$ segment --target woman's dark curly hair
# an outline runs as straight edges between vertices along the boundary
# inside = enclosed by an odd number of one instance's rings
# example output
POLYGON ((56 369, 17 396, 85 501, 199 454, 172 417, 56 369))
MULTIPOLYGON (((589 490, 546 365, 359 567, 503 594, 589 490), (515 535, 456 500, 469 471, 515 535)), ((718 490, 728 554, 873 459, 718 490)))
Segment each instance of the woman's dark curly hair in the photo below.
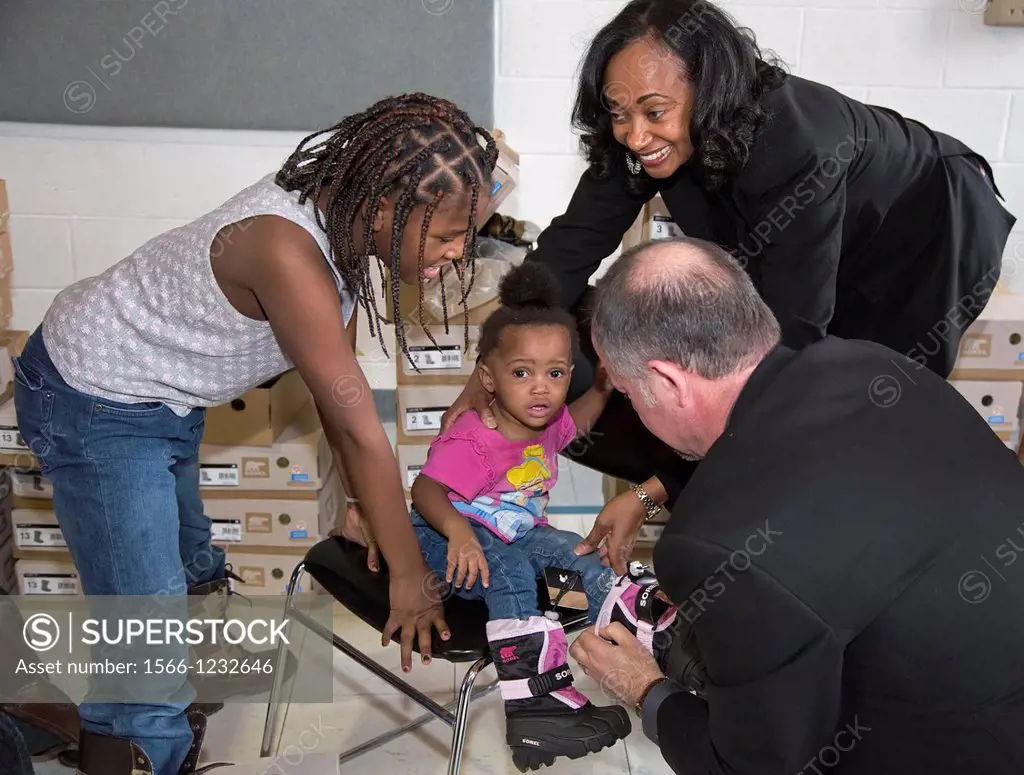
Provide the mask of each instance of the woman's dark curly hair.
POLYGON ((592 169, 602 178, 614 171, 623 174, 632 193, 645 193, 650 180, 645 173, 630 175, 625 166, 625 149, 613 136, 609 105, 603 76, 612 57, 637 39, 652 38, 680 58, 684 76, 694 84, 695 94, 690 133, 695 152, 691 162, 704 189, 717 191, 746 165, 757 131, 769 117, 762 98, 783 83, 787 75, 770 51, 762 54, 750 29, 739 27, 727 13, 706 0, 633 0, 596 34, 581 64, 578 90, 573 113, 573 125, 581 131, 581 144, 592 169))

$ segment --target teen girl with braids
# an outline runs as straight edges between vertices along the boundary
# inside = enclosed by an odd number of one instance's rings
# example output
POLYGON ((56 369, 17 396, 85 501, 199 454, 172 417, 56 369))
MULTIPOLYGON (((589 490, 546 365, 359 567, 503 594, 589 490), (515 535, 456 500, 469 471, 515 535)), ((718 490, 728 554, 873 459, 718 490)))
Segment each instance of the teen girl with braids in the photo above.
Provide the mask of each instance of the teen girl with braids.
MULTIPOLYGON (((383 634, 384 645, 400 627, 403 669, 410 670, 413 638, 417 637, 424 662, 429 661, 432 626, 449 638, 440 603, 422 584, 428 572, 409 519, 398 466, 355 354, 356 309, 362 305, 373 329, 379 318, 370 283, 390 268, 392 298, 397 299, 397 283, 430 283, 445 265, 468 257, 477 225, 486 207, 497 150, 493 139, 452 103, 423 94, 383 100, 329 130, 330 136, 312 145, 321 132, 306 137, 277 174, 268 175, 198 220, 155 237, 103 274, 80 281, 59 294, 17 361, 16 407, 21 431, 53 485, 55 510, 87 595, 222 594, 227 583, 223 552, 210 544, 210 522, 201 508, 198 454, 206 407, 222 404, 295 367, 310 389, 349 493, 357 498, 389 566, 391 615, 383 634)), ((183 701, 141 705, 83 703, 79 771, 84 775, 172 775, 195 771, 206 716, 187 708, 195 692, 176 675, 167 690, 183 701)))

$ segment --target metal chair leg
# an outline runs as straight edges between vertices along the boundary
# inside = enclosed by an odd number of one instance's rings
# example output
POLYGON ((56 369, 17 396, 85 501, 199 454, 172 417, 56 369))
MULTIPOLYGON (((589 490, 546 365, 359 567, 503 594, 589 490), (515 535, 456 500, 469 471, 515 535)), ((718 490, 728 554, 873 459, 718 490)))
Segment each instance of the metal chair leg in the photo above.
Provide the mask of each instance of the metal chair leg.
MULTIPOLYGON (((286 644, 283 638, 278 645, 275 667, 277 667, 268 701, 266 718, 261 745, 260 757, 264 758, 270 755, 271 742, 277 717, 277 706, 284 679, 285 650, 286 644)), ((284 612, 286 619, 292 608, 292 598, 298 586, 298 582, 305 570, 304 562, 299 562, 293 571, 286 597, 284 612)))
POLYGON ((487 656, 474 663, 468 671, 462 683, 453 731, 451 752, 449 762, 448 775, 459 775, 464 747, 465 738, 468 726, 469 711, 475 682, 480 672, 491 663, 491 658, 487 656))

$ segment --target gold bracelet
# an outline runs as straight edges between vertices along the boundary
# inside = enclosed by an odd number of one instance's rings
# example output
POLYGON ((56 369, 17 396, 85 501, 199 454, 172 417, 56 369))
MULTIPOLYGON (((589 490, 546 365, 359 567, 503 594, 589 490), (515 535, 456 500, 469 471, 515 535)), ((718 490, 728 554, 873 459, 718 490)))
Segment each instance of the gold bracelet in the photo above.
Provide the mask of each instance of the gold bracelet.
POLYGON ((648 522, 661 511, 661 506, 655 502, 641 485, 637 484, 631 487, 632 492, 638 497, 645 509, 645 515, 644 522, 648 522))

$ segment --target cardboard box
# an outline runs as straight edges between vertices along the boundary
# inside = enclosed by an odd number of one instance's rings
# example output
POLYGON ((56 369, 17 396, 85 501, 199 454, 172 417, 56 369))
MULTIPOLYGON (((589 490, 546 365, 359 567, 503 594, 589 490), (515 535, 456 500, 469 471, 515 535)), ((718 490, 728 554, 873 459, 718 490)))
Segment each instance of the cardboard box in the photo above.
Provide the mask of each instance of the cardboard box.
POLYGON ((215 445, 204 443, 200 445, 200 490, 212 489, 225 490, 295 492, 320 490, 331 465, 331 451, 313 405, 309 404, 270 446, 256 445, 233 446, 215 445))
POLYGON ((417 445, 397 445, 397 457, 404 487, 407 494, 411 494, 412 484, 426 463, 430 445, 422 444, 417 445))
MULTIPOLYGON (((402 283, 399 292, 399 303, 406 330, 421 329, 425 326, 443 327, 445 322, 443 314, 435 314, 430 307, 424 306, 421 313, 418 288, 402 283)), ((496 292, 494 296, 468 310, 468 326, 481 326, 491 314, 500 307, 496 292)), ((467 309, 460 304, 458 299, 448 296, 446 300, 447 304, 449 327, 467 325, 467 309)), ((440 293, 440 285, 436 282, 424 288, 424 293, 440 293)), ((389 320, 394 320, 394 314, 389 303, 388 314, 389 320)))
POLYGON ((428 444, 439 433, 442 414, 455 402, 462 391, 463 385, 399 385, 396 391, 397 411, 396 423, 398 444, 428 444))
POLYGON ((9 231, 9 202, 5 180, 0 179, 0 233, 9 231))
POLYGON ((47 552, 66 550, 67 545, 52 508, 26 508, 19 506, 11 510, 11 520, 15 545, 20 553, 47 552))
POLYGON ((17 453, 22 452, 29 452, 29 448, 22 437, 18 425, 14 402, 11 399, 0 404, 0 450, 17 453))
POLYGON ((1024 379, 1024 296, 992 295, 978 319, 970 326, 961 339, 955 370, 951 376, 955 379, 972 380, 1007 379, 1024 379))
POLYGON ((20 355, 29 336, 29 331, 0 331, 0 404, 7 402, 13 397, 14 379, 14 371, 11 359, 20 355))
POLYGON ((52 484, 48 478, 38 470, 32 470, 10 469, 12 491, 15 497, 36 500, 52 500, 53 496, 52 484))
POLYGON ((491 197, 490 202, 484 213, 481 224, 486 222, 498 209, 518 183, 519 177, 519 154, 508 145, 504 134, 502 130, 495 128, 491 133, 496 143, 499 152, 492 178, 491 197))
POLYGON ((974 382, 970 381, 950 380, 950 384, 975 407, 978 412, 1004 440, 1009 440, 1011 436, 1020 426, 1020 414, 1022 394, 1024 394, 1024 383, 1011 381, 974 382))
POLYGON ((664 239, 684 236, 682 231, 676 224, 661 196, 658 195, 645 204, 634 223, 624 235, 620 246, 625 250, 652 240, 664 239))
POLYGON ((413 363, 402 353, 396 377, 399 384, 435 384, 456 383, 465 385, 474 372, 476 365, 476 355, 480 337, 480 326, 468 326, 469 350, 466 349, 467 326, 454 325, 449 327, 449 332, 445 333, 443 326, 429 326, 429 332, 418 326, 407 326, 405 330, 408 347, 413 363), (420 369, 418 373, 413 364, 420 369), (436 344, 431 342, 430 335, 436 344))
POLYGON ((296 547, 307 550, 328 535, 323 526, 332 525, 344 504, 344 492, 339 478, 333 469, 317 500, 238 498, 204 499, 204 512, 214 523, 212 527, 213 541, 234 551, 242 551, 254 547, 276 549, 296 547))
POLYGON ((210 445, 231 446, 271 446, 313 398, 297 370, 283 375, 267 387, 257 387, 229 403, 208 409, 206 415, 203 442, 210 445))
MULTIPOLYGON (((232 582, 233 589, 244 595, 286 595, 293 571, 303 558, 304 550, 296 552, 261 553, 247 552, 243 549, 232 547, 226 551, 226 561, 231 564, 233 572, 241 577, 245 583, 232 582)), ((310 592, 312 579, 308 574, 304 574, 302 584, 296 594, 310 592)))
POLYGON ((24 595, 31 594, 55 594, 59 595, 82 594, 78 572, 70 558, 66 560, 42 559, 19 559, 15 564, 15 571, 19 593, 24 595))

